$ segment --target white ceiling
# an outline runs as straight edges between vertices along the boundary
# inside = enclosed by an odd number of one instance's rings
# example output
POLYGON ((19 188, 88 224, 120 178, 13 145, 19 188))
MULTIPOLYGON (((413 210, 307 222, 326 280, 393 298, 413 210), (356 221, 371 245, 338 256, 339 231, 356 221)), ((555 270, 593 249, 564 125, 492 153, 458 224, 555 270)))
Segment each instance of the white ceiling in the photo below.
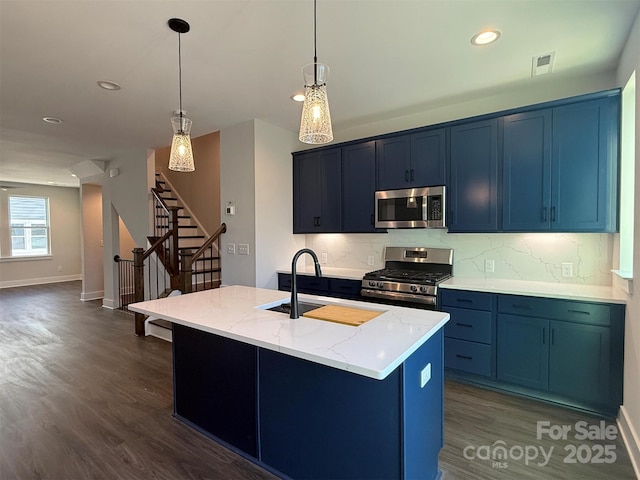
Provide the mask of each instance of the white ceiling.
MULTIPOLYGON (((0 181, 77 185, 67 168, 88 159, 109 160, 118 150, 167 146, 171 137, 170 116, 178 107, 177 36, 165 23, 174 16, 189 21, 192 31, 182 36, 183 107, 193 121, 193 137, 257 118, 296 132, 302 106, 289 98, 303 86, 301 67, 313 59, 313 0, 73 0, 0 0, 0 181), (110 92, 96 87, 97 80, 110 80, 123 85, 120 91, 110 92), (65 122, 56 126, 41 121, 44 116, 60 117, 65 122)), ((376 118, 394 117, 436 100, 507 88, 531 80, 531 57, 555 51, 554 77, 590 75, 614 69, 640 6, 640 0, 318 0, 318 60, 331 66, 328 88, 334 131, 376 118), (499 42, 482 48, 470 45, 472 35, 491 26, 503 32, 499 42)))

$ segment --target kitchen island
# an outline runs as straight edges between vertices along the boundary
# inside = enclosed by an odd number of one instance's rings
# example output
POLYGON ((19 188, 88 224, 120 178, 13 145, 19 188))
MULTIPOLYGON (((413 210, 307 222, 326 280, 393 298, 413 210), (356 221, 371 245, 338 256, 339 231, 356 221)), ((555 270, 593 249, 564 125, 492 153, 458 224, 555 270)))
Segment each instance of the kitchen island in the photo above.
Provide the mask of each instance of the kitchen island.
POLYGON ((294 478, 405 478, 434 479, 439 477, 438 454, 443 444, 443 327, 450 315, 443 313, 300 294, 300 301, 373 310, 380 315, 358 327, 303 317, 296 319, 267 309, 289 301, 288 293, 240 286, 233 286, 130 305, 130 309, 173 322, 174 416, 277 474, 294 478))

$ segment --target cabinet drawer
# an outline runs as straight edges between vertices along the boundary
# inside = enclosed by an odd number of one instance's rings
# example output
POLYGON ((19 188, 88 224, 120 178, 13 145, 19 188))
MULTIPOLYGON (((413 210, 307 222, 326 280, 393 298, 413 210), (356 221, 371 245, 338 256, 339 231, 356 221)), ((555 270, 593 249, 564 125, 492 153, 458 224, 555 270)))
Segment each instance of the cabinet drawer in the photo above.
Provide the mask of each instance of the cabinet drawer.
POLYGON ((492 317, 491 312, 462 309, 455 307, 449 307, 445 310, 450 313, 451 319, 445 326, 444 333, 446 337, 450 337, 458 339, 474 341, 488 344, 492 344, 492 317))
POLYGON ((441 303, 443 311, 448 311, 444 306, 449 306, 472 309, 483 310, 491 310, 491 294, 482 292, 474 292, 458 290, 441 289, 441 303))
POLYGON ((566 300, 561 300, 533 297, 506 295, 501 295, 498 299, 498 312, 503 313, 539 317, 579 323, 608 326, 610 325, 611 307, 607 305, 566 300))
POLYGON ((485 376, 491 376, 491 346, 484 344, 448 338, 444 339, 444 347, 445 367, 485 376))
POLYGON ((338 279, 332 278, 330 281, 330 287, 332 296, 343 298, 360 298, 361 281, 357 280, 342 279, 338 279))

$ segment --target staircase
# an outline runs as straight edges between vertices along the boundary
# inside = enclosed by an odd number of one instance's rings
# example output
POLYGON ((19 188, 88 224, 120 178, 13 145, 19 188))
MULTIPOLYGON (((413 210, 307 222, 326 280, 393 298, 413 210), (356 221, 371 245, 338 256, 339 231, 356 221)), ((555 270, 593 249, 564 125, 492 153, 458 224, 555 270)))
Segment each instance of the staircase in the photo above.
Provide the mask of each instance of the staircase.
MULTIPOLYGON (((146 300, 210 289, 219 287, 221 282, 220 236, 227 231, 224 223, 210 237, 191 215, 167 182, 160 174, 156 174, 156 185, 151 190, 153 198, 153 235, 147 237, 151 247, 146 250, 139 248, 134 249, 134 296, 136 302, 146 300), (147 291, 145 295, 145 284, 147 291)), ((145 318, 143 314, 135 313, 135 335, 151 335, 171 341, 171 323, 159 319, 145 318)))

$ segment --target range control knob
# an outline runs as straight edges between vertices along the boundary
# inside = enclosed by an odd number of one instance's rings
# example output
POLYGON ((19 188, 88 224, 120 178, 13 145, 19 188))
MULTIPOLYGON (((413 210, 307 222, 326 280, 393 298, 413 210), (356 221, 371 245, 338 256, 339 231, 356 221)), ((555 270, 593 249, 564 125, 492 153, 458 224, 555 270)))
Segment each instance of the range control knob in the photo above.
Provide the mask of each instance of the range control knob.
POLYGON ((378 288, 382 288, 384 285, 384 283, 382 282, 377 282, 377 286, 378 288))
POLYGON ((411 289, 412 292, 416 292, 418 289, 419 288, 415 285, 411 285, 410 289, 411 289))
POLYGON ((374 287, 376 286, 376 282, 372 281, 369 281, 368 284, 370 287, 374 287))
POLYGON ((426 293, 427 291, 427 287, 423 286, 420 287, 420 292, 422 293, 426 293))

